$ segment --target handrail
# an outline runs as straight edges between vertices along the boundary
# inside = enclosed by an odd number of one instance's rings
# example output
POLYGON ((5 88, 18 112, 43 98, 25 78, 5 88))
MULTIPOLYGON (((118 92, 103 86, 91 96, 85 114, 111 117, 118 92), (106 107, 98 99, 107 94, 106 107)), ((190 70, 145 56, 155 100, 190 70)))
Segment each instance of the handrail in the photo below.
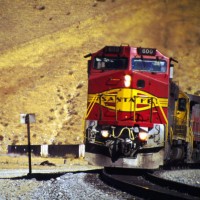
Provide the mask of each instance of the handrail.
POLYGON ((87 109, 86 116, 85 114, 85 119, 88 117, 95 103, 98 98, 98 95, 97 95, 93 96, 93 97, 87 109))
POLYGON ((135 112, 137 104, 137 99, 141 99, 139 98, 143 99, 144 98, 152 100, 150 102, 150 122, 152 122, 152 112, 153 104, 155 105, 154 101, 153 101, 155 98, 157 105, 158 103, 158 106, 160 109, 166 123, 168 126, 168 121, 163 109, 159 101, 159 98, 155 97, 148 97, 134 96, 135 103, 134 104, 134 115, 133 119, 135 122, 135 116, 136 110, 135 112))
MULTIPOLYGON (((116 100, 117 94, 112 94, 106 93, 104 94, 99 94, 99 101, 100 107, 102 105, 101 102, 101 97, 104 96, 114 96, 115 98, 115 119, 117 122, 117 98, 116 100)), ((100 108, 100 120, 102 120, 102 108, 100 108)))
MULTIPOLYGON (((148 97, 134 96, 135 101, 134 102, 134 111, 133 109, 134 114, 133 118, 134 122, 136 120, 135 118, 137 102, 137 98, 138 99, 142 98, 140 99, 146 98, 151 100, 150 103, 150 122, 152 122, 152 113, 153 103, 155 107, 156 105, 157 104, 167 125, 168 125, 168 120, 164 111, 160 103, 159 98, 155 97, 148 97), (154 100, 156 100, 156 104, 155 102, 154 100)), ((95 94, 92 98, 88 107, 87 112, 85 116, 85 118, 87 118, 91 112, 92 108, 93 108, 95 103, 96 103, 98 98, 100 98, 100 101, 99 102, 101 106, 101 100, 102 96, 114 96, 115 98, 115 105, 116 119, 117 121, 117 102, 116 100, 117 94, 104 94, 100 93, 102 94, 95 94)))
POLYGON ((156 97, 157 102, 163 116, 167 125, 168 125, 168 120, 163 110, 162 106, 161 106, 158 98, 156 97))

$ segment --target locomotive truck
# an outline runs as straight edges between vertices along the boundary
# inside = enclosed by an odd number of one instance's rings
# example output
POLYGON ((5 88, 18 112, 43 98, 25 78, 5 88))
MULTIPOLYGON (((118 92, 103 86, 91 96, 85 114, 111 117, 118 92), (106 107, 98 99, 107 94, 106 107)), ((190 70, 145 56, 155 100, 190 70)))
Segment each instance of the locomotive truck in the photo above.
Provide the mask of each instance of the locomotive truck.
POLYGON ((176 82, 173 81, 173 70, 175 65, 178 61, 164 55, 155 48, 132 47, 128 45, 123 45, 119 46, 107 46, 94 53, 86 55, 85 57, 91 57, 88 61, 88 90, 87 111, 85 121, 85 128, 84 132, 85 136, 86 158, 91 164, 107 167, 138 168, 156 168, 171 163, 192 163, 200 161, 200 97, 183 92, 176 82))

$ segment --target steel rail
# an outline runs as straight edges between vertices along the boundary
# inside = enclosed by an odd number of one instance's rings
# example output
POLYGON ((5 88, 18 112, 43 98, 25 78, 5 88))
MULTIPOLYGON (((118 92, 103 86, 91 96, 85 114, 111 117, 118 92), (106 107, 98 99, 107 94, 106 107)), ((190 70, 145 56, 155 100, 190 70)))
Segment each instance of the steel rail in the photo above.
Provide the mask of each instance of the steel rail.
POLYGON ((146 179, 156 184, 159 184, 160 186, 169 187, 167 188, 172 189, 183 193, 183 192, 193 196, 195 196, 199 197, 200 200, 200 187, 196 187, 196 186, 189 185, 182 183, 170 180, 162 178, 154 174, 147 173, 145 176, 146 179))
POLYGON ((134 171, 133 168, 131 173, 129 174, 125 169, 126 173, 125 174, 121 174, 121 170, 119 174, 117 174, 117 169, 113 169, 116 171, 112 173, 112 170, 108 170, 105 168, 100 175, 102 180, 108 184, 121 190, 133 195, 147 199, 160 199, 164 200, 173 199, 179 200, 180 199, 194 200, 198 199, 200 200, 200 198, 195 195, 190 194, 177 191, 176 192, 174 188, 172 189, 165 187, 161 186, 160 184, 158 185, 149 181, 145 179, 145 175, 146 175, 145 171, 139 172, 138 174, 137 170, 134 175, 134 171))

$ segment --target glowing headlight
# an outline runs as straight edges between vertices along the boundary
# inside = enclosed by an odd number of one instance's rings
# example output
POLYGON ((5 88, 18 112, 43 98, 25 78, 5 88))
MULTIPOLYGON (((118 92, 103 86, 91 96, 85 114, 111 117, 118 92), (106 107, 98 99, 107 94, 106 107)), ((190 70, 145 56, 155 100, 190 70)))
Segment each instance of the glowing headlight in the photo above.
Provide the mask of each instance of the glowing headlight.
POLYGON ((124 79, 125 77, 124 82, 125 87, 130 87, 131 83, 131 76, 129 75, 125 75, 124 79))
POLYGON ((143 141, 146 141, 148 138, 148 133, 146 132, 141 131, 143 132, 139 132, 139 139, 143 141))
POLYGON ((101 130, 101 133, 102 137, 107 138, 109 135, 109 131, 107 130, 101 130))

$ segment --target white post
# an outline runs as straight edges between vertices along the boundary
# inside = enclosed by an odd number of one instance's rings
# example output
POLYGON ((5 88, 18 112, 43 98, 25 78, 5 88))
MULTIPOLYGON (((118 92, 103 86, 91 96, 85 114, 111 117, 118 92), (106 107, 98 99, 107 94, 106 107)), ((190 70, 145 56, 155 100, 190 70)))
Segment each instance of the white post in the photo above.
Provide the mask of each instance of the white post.
POLYGON ((79 159, 81 157, 85 157, 85 145, 84 144, 80 144, 79 147, 79 159))
POLYGON ((41 157, 48 157, 48 145, 41 145, 41 149, 40 153, 41 157))

